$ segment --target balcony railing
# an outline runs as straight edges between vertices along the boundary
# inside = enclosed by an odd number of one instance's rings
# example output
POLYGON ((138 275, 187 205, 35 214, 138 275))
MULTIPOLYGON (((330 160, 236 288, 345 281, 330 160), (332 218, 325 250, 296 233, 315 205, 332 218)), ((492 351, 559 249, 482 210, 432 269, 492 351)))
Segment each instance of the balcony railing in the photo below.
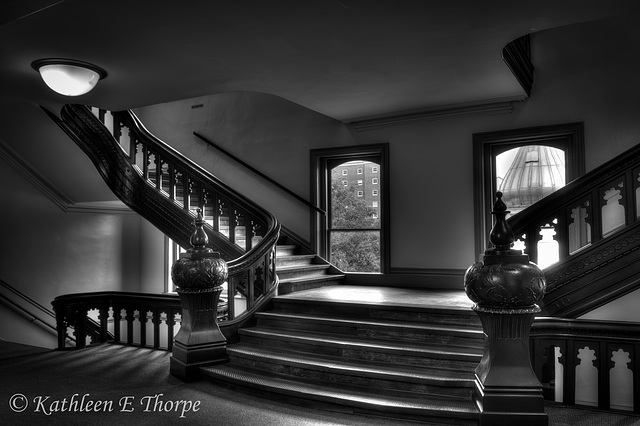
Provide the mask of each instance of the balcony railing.
POLYGON ((537 318, 530 333, 530 344, 533 367, 542 384, 545 399, 568 405, 579 405, 596 407, 600 409, 629 411, 640 415, 640 327, 637 323, 565 319, 559 318, 537 318))

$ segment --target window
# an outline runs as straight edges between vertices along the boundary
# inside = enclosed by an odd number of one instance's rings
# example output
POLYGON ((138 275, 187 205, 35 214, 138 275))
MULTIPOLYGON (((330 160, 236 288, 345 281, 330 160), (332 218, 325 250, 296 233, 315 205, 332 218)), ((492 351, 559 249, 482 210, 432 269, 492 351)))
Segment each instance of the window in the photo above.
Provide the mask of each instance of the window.
POLYGON ((344 176, 348 175, 348 171, 347 169, 343 169, 342 171, 342 175, 344 176))
POLYGON ((388 144, 372 145, 311 150, 312 178, 312 201, 326 211, 326 215, 312 211, 312 225, 316 232, 312 233, 312 245, 319 255, 330 261, 336 267, 346 273, 387 273, 389 266, 389 241, 388 164, 388 144), (379 175, 379 191, 375 201, 371 200, 369 194, 364 192, 364 179, 361 187, 357 187, 358 180, 351 181, 352 185, 348 189, 334 182, 341 169, 348 169, 367 176, 374 167, 379 175))
POLYGON ((378 196, 379 193, 378 190, 372 190, 372 196, 378 196))
POLYGON ((342 182, 343 186, 346 186, 344 187, 348 186, 348 182, 347 180, 343 180, 342 182))
POLYGON ((357 180, 357 184, 358 186, 362 186, 363 185, 363 181, 364 180, 361 179, 357 180))
POLYGON ((378 185, 378 178, 372 178, 372 184, 376 185, 377 183, 378 185))
MULTIPOLYGON (((584 136, 583 123, 570 123, 566 124, 473 134, 475 228, 476 253, 482 253, 488 246, 488 237, 493 224, 491 212, 495 199, 495 193, 502 188, 515 188, 515 176, 512 186, 507 175, 509 168, 521 167, 534 173, 539 172, 544 164, 547 175, 544 179, 560 180, 560 169, 564 169, 562 179, 568 182, 584 174, 584 136), (552 167, 547 167, 549 162, 556 163, 556 171, 551 173, 552 167), (519 165, 513 165, 517 155, 520 155, 519 165)), ((529 185, 525 185, 526 191, 521 191, 512 198, 509 207, 511 211, 521 210, 547 194, 536 190, 529 185)))
POLYGON ((378 169, 380 169, 376 166, 373 166, 371 170, 372 173, 378 173, 378 169))

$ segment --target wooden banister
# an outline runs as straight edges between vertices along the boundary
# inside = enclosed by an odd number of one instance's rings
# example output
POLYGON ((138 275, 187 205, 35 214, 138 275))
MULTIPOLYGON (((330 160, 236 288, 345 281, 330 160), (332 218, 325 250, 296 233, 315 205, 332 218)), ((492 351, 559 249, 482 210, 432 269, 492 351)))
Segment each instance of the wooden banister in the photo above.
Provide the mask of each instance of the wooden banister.
MULTIPOLYGON (((229 323, 228 330, 234 330, 274 294, 277 283, 275 268, 275 247, 280 231, 280 224, 273 215, 233 190, 213 175, 148 132, 131 111, 112 112, 88 108, 81 105, 64 105, 59 118, 43 108, 89 157, 109 187, 123 202, 150 222, 182 247, 190 247, 189 239, 192 233, 196 209, 201 209, 206 223, 204 227, 209 239, 208 247, 220 253, 227 262, 229 271, 228 294, 231 302, 238 293, 246 305, 246 310, 237 311, 234 303, 229 303, 223 318, 229 323)), ((85 327, 83 320, 72 320, 79 327, 85 327)), ((78 312, 82 318, 87 312, 78 312)))
POLYGON ((564 315, 573 317, 637 287, 639 283, 630 284, 627 274, 613 273, 628 264, 635 264, 640 257, 640 242, 634 237, 638 231, 633 230, 638 222, 640 197, 640 144, 572 182, 513 216, 508 221, 517 239, 525 245, 525 251, 532 260, 543 267, 548 280, 547 293, 544 302, 544 313, 549 316, 564 315), (539 242, 541 248, 547 244, 557 246, 555 263, 546 266, 539 250, 539 242), (600 270, 600 276, 597 283, 591 282, 589 274, 600 270), (612 250, 616 252, 616 256, 603 255, 603 247, 608 247, 606 253, 612 250), (543 241, 542 232, 548 233, 547 240, 543 241), (570 311, 563 309, 567 306, 573 307, 570 311), (585 289, 585 283, 589 283, 590 289, 585 289))

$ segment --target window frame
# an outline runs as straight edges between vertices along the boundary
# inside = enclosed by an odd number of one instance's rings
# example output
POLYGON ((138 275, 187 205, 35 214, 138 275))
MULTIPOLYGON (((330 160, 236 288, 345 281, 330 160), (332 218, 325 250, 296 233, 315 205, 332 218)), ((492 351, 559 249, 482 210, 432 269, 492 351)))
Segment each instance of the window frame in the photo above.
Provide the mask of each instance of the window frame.
POLYGON ((474 219, 475 245, 475 251, 478 256, 488 248, 488 237, 493 225, 493 219, 491 212, 495 199, 495 157, 499 154, 513 148, 529 145, 546 145, 562 149, 565 153, 565 178, 567 183, 585 174, 584 141, 584 122, 579 122, 541 126, 477 133, 473 134, 474 219))
MULTIPOLYGON (((337 161, 345 162, 367 158, 376 158, 375 162, 380 165, 380 209, 381 219, 380 224, 381 274, 389 273, 390 263, 390 194, 389 143, 331 148, 311 149, 310 153, 311 189, 312 201, 326 212, 329 204, 327 182, 327 173, 330 173, 331 165, 335 165, 337 161)), ((311 215, 311 247, 317 254, 325 259, 329 259, 328 226, 329 213, 325 216, 312 210, 311 215)), ((353 272, 346 272, 350 274, 358 274, 353 272)))

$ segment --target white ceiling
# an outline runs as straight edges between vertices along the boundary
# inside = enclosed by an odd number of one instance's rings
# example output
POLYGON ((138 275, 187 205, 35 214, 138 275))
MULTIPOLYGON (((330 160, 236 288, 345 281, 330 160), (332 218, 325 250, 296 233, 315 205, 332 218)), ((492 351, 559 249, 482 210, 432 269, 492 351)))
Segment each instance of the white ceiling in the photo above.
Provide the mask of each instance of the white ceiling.
MULTIPOLYGON (((37 106, 44 105, 56 112, 64 102, 84 103, 119 110, 229 91, 254 91, 274 94, 341 121, 456 104, 524 97, 524 92, 500 56, 504 45, 523 35, 640 11, 638 0, 585 1, 581 0, 496 1, 468 0, 151 0, 3 0, 0 10, 0 139, 63 188, 71 184, 70 196, 81 199, 89 193, 50 165, 52 157, 72 154, 76 148, 56 145, 56 151, 43 155, 42 139, 63 139, 37 106), (33 60, 52 57, 69 58, 91 62, 107 70, 109 76, 88 94, 71 100, 48 90, 30 65, 33 60)), ((91 167, 78 159, 68 167, 91 167)))

